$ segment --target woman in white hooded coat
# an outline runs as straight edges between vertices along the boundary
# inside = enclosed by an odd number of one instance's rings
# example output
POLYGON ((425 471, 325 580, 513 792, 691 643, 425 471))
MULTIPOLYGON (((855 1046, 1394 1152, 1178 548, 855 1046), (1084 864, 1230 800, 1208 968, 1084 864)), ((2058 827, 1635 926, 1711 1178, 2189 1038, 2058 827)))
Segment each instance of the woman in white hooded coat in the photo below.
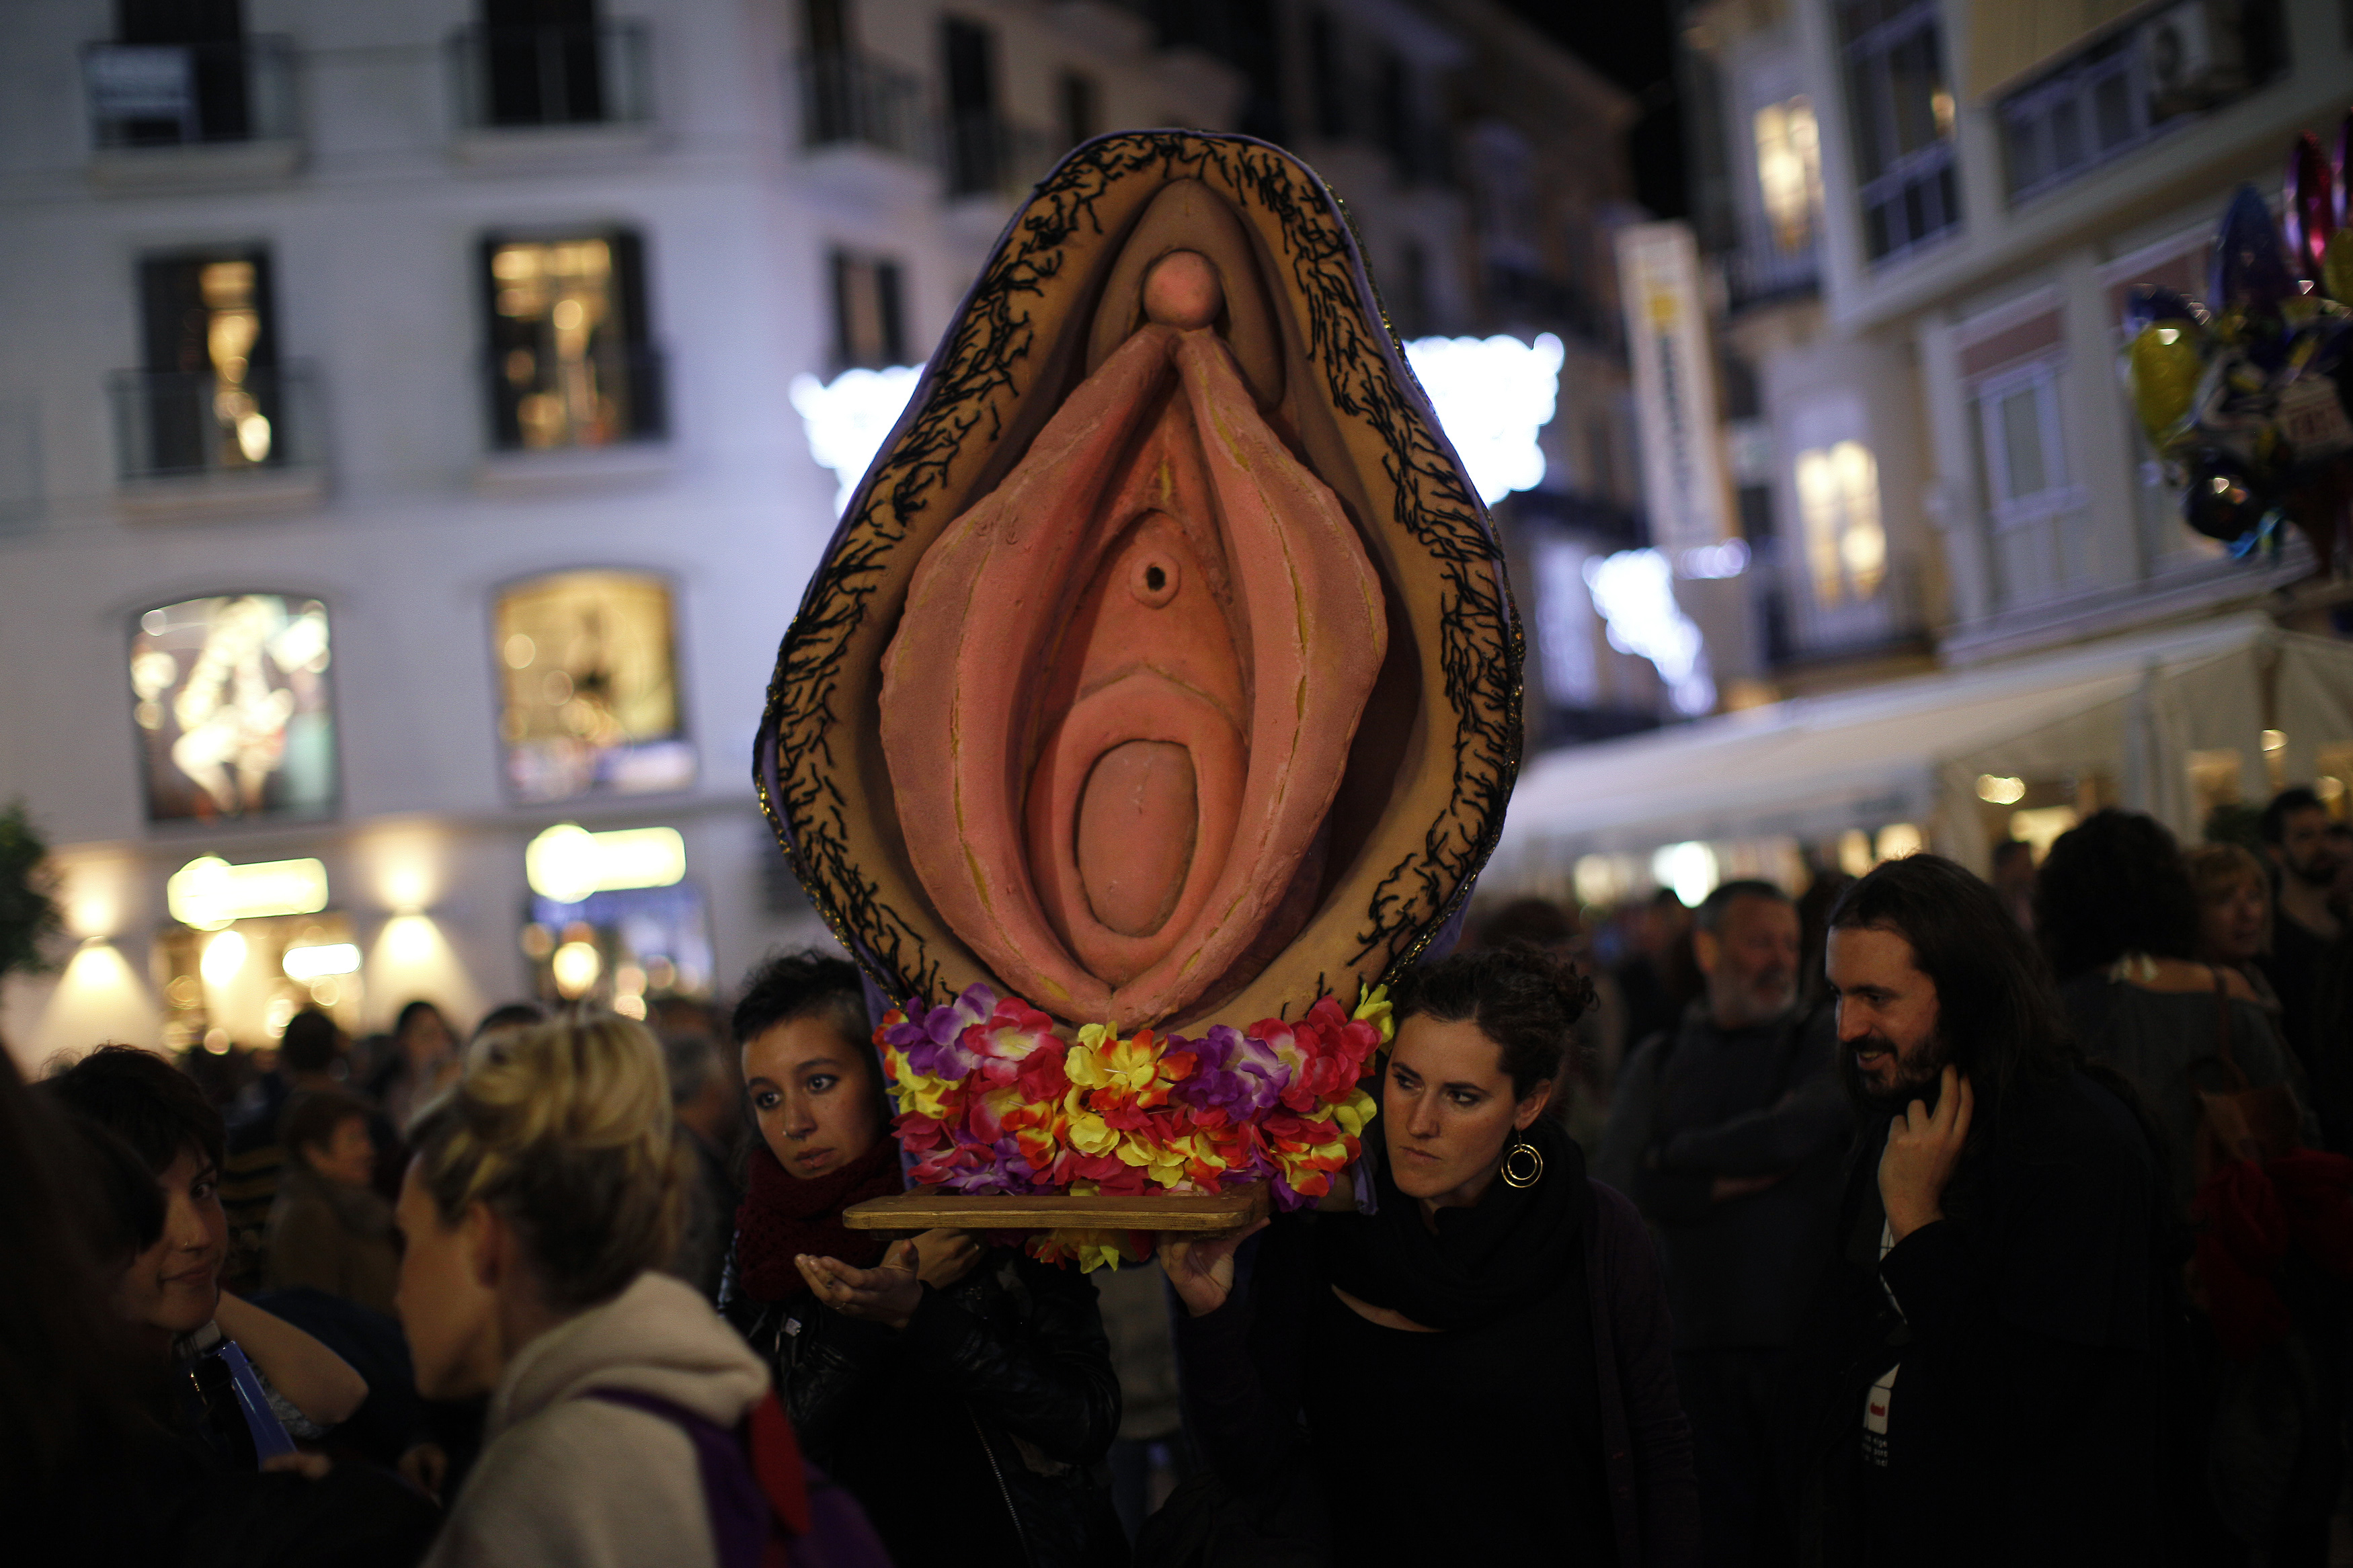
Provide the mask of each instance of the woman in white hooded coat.
POLYGON ((729 1556, 704 1479, 702 1447, 742 1427, 768 1395, 766 1367, 691 1287, 655 1270, 672 1250, 681 1177, 659 1047, 639 1025, 607 1017, 552 1023, 506 1037, 468 1062, 462 1079, 418 1119, 396 1217, 406 1239, 398 1300, 422 1392, 434 1398, 490 1394, 484 1449, 427 1560, 429 1567, 716 1568, 729 1556))

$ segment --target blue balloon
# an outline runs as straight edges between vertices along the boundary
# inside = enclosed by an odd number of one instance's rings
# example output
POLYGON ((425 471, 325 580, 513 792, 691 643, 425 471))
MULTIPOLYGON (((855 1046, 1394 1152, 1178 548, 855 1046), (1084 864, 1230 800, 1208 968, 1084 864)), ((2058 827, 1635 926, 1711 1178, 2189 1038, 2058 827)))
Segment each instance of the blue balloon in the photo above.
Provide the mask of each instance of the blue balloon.
POLYGON ((2252 314, 2274 315, 2280 304, 2298 291, 2275 226, 2263 197, 2253 184, 2242 184, 2234 195, 2217 233, 2212 258, 2210 304, 2217 312, 2242 306, 2252 314))

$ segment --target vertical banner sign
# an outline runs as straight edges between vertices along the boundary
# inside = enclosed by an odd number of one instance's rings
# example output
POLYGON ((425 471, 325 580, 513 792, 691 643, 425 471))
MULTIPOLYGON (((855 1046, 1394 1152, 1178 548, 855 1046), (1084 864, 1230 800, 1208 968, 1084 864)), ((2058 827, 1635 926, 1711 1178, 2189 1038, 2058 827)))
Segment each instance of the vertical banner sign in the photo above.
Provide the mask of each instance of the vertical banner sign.
POLYGON ((1651 542, 1674 562, 1686 551, 1718 544, 1734 532, 1721 447, 1715 363, 1709 348, 1696 247, 1690 226, 1678 221, 1625 226, 1616 237, 1620 279, 1633 375, 1651 542))

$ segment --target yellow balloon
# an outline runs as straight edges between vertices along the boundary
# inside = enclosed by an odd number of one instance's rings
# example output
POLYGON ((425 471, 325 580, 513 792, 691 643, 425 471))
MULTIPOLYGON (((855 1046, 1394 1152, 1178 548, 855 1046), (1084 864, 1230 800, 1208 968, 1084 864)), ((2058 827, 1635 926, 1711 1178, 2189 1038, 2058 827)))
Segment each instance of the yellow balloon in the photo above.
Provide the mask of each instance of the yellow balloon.
POLYGON ((2194 322, 2154 321, 2136 335, 2126 353, 2134 406, 2153 445, 2163 449, 2168 435, 2189 413, 2204 365, 2202 336, 2194 322))
POLYGON ((2328 297, 2341 303, 2353 306, 2353 226, 2339 226, 2329 238, 2325 247, 2320 282, 2322 289, 2328 297))

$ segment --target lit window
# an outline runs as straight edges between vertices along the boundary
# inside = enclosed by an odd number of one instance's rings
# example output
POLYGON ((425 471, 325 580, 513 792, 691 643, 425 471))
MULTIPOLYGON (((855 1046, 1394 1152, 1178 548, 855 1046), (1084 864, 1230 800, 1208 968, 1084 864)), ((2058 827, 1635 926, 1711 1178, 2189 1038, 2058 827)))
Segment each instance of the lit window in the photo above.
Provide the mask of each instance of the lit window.
POLYGON ((259 249, 143 258, 139 269, 144 367, 128 379, 122 406, 125 473, 136 477, 253 468, 282 461, 280 389, 271 310, 269 258, 259 249))
POLYGON ((1856 441, 1849 440, 1799 453, 1795 474, 1807 561, 1817 604, 1824 605, 1874 597, 1885 575, 1886 542, 1881 515, 1875 458, 1868 447, 1856 441))
POLYGON ((640 245, 635 234, 615 233, 556 238, 490 240, 485 245, 485 284, 490 295, 490 374, 494 445, 502 448, 541 449, 600 446, 663 435, 664 419, 659 364, 647 340, 640 245))
POLYGON ((326 816, 335 808, 337 780, 327 613, 319 602, 269 595, 238 595, 192 600, 148 610, 139 618, 130 640, 129 668, 151 822, 326 816))
POLYGON ((1778 249, 1787 255, 1801 251, 1810 246, 1822 195, 1817 124, 1809 97, 1802 95, 1758 110, 1753 119, 1761 201, 1778 249))
POLYGON ((684 789, 694 780, 696 753, 685 736, 675 669, 673 614, 670 586, 657 575, 586 570, 537 579, 503 592, 495 605, 493 647, 504 685, 501 730, 509 785, 518 799, 542 803, 601 793, 644 794, 684 789))

